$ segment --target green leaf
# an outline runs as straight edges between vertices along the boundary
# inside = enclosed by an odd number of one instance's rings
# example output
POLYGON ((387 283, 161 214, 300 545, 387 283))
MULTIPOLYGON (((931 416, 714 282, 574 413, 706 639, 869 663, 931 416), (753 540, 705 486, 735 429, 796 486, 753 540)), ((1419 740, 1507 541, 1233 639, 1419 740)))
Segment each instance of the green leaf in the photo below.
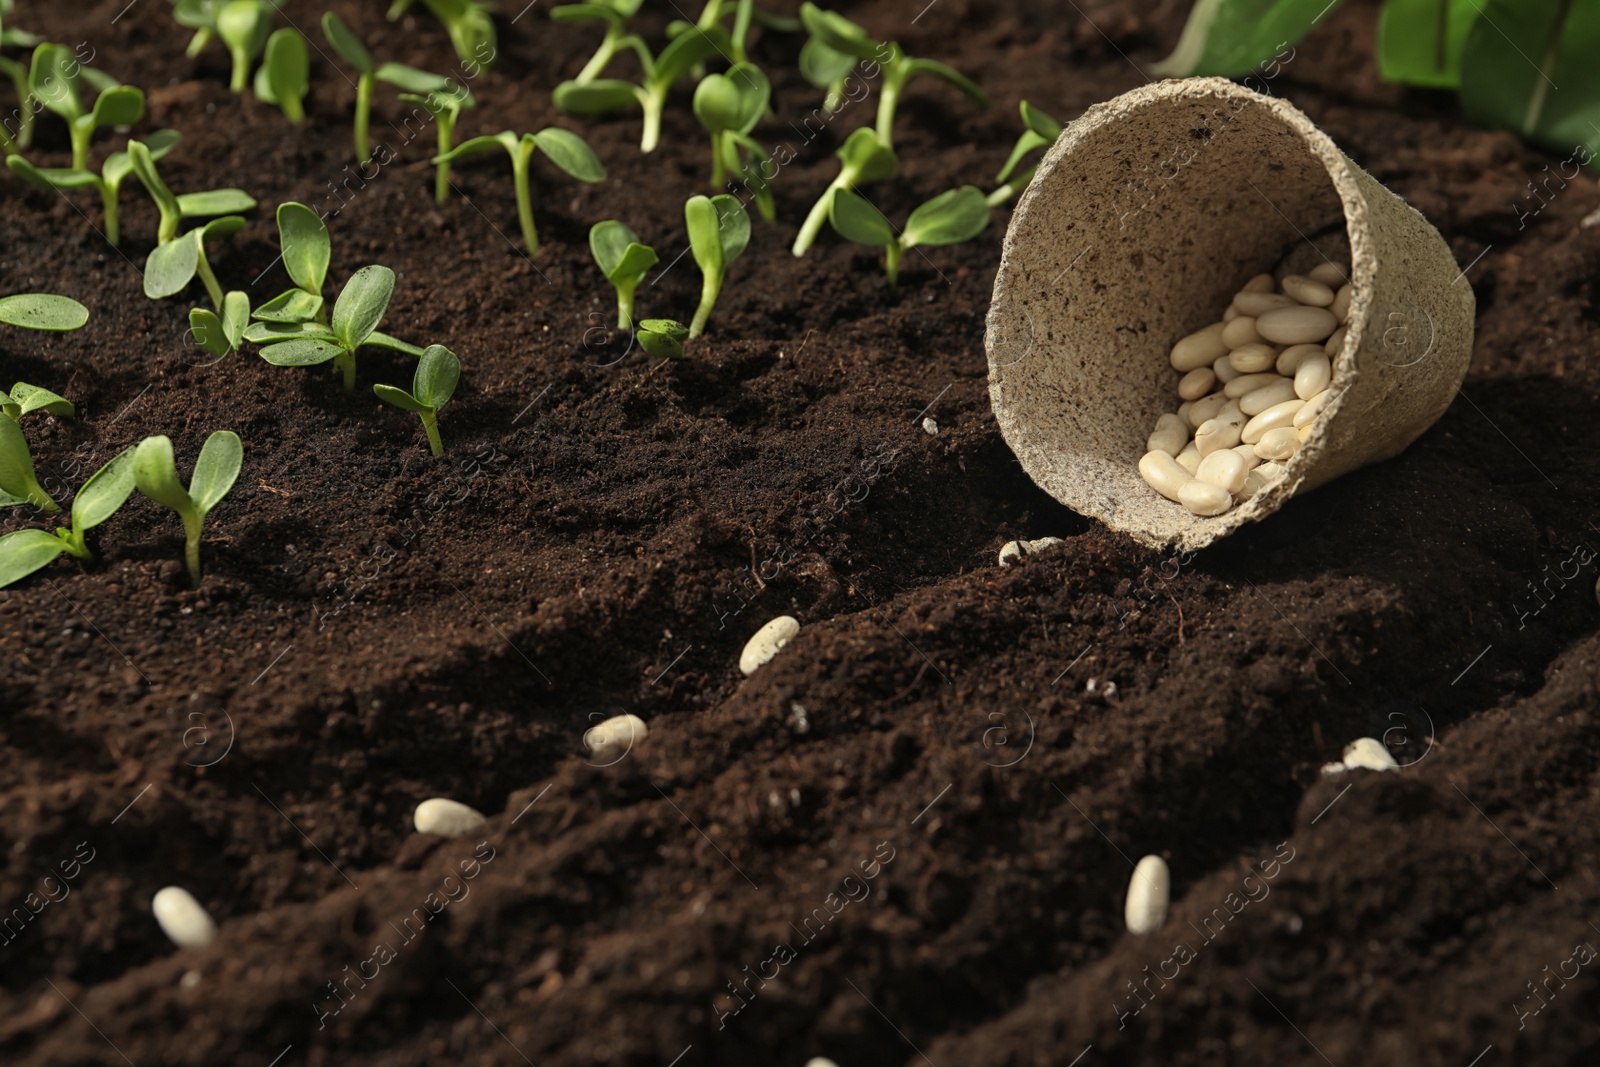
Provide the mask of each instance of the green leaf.
POLYGON ((231 215, 209 221, 199 231, 204 242, 212 242, 226 239, 244 228, 247 224, 247 220, 241 216, 231 215))
POLYGON ((1035 149, 1052 145, 1059 137, 1063 128, 1055 119, 1024 100, 1020 106, 1021 115, 1026 129, 1019 139, 1006 163, 994 180, 997 184, 1005 182, 1025 156, 1035 149))
POLYGON ((696 117, 704 127, 714 133, 737 128, 741 120, 741 95, 737 86, 723 74, 708 74, 695 89, 691 106, 696 117))
POLYGON ((146 437, 135 448, 133 470, 136 488, 147 497, 186 516, 192 509, 192 501, 177 477, 172 441, 166 435, 146 437))
POLYGON ((6 159, 7 166, 16 175, 34 185, 47 189, 67 189, 101 185, 102 179, 90 171, 69 169, 38 169, 20 155, 12 155, 6 159))
POLYGON ((139 141, 130 139, 127 148, 133 170, 157 204, 164 216, 170 215, 175 218, 181 214, 177 199, 159 176, 154 165, 155 157, 151 149, 139 141))
POLYGON ((896 242, 896 235, 885 217, 872 205, 862 197, 848 189, 841 188, 836 190, 829 207, 829 218, 834 228, 849 241, 871 247, 886 247, 896 242))
POLYGON ((747 246, 750 236, 750 220, 738 198, 722 193, 709 199, 716 212, 718 232, 722 248, 722 258, 724 266, 729 265, 740 256, 747 246))
POLYGON ((634 242, 628 246, 614 272, 607 277, 614 282, 640 279, 648 270, 659 262, 659 258, 653 247, 634 242))
POLYGON ((175 295, 183 290, 195 276, 198 265, 202 232, 197 230, 185 234, 174 240, 153 249, 146 260, 143 283, 145 295, 151 299, 161 299, 175 295))
POLYGON ((1333 5, 1329 0, 1196 0, 1173 54, 1150 67, 1151 73, 1168 78, 1196 75, 1242 76, 1250 73, 1265 61, 1273 58, 1286 44, 1300 40, 1333 5))
POLYGON ((145 109, 145 95, 140 89, 121 85, 100 94, 95 101, 92 114, 94 125, 103 127, 130 126, 142 119, 145 109))
POLYGON ((374 70, 373 60, 370 53, 342 20, 330 10, 323 15, 322 26, 325 37, 329 43, 342 58, 362 74, 372 74, 374 70))
POLYGON ((800 18, 805 28, 812 38, 819 40, 827 47, 835 51, 862 60, 881 60, 883 45, 870 37, 862 27, 834 12, 823 10, 808 2, 801 5, 800 18))
POLYGON ((399 63, 385 62, 378 67, 374 73, 376 80, 396 86, 410 93, 426 94, 444 89, 449 83, 448 78, 399 63))
POLYGON ((1019 138, 1006 162, 994 179, 997 184, 1005 182, 1028 153, 1038 148, 1047 146, 1052 143, 1039 136, 1034 130, 1028 128, 1019 138))
POLYGON ((251 323, 243 332, 243 339, 254 344, 272 344, 285 341, 307 339, 318 339, 337 345, 336 338, 328 327, 318 322, 307 321, 290 323, 269 321, 251 323))
POLYGON ((500 134, 474 137, 458 145, 449 152, 435 157, 429 161, 435 164, 455 161, 500 149, 516 154, 515 146, 516 142, 515 135, 509 131, 505 131, 500 134), (512 138, 511 144, 507 145, 506 138, 512 138))
POLYGON ((986 109, 991 106, 991 101, 987 93, 973 81, 951 67, 930 59, 915 59, 906 64, 906 80, 920 74, 931 74, 957 88, 965 95, 981 107, 986 109))
POLYGON ((234 345, 230 340, 221 319, 209 309, 196 307, 189 311, 190 333, 202 349, 219 358, 230 354, 234 349, 234 345))
POLYGON ((271 30, 271 15, 265 4, 255 0, 233 0, 221 8, 217 16, 216 33, 231 52, 241 53, 251 58, 260 53, 271 30))
POLYGON ((267 102, 281 104, 287 100, 302 101, 309 91, 309 58, 306 40, 296 29, 286 27, 273 31, 267 42, 262 70, 266 72, 265 80, 273 99, 267 102))
POLYGON ((928 201, 913 211, 908 219, 902 238, 904 247, 949 245, 971 240, 987 226, 990 216, 990 209, 983 192, 968 184, 957 190, 950 190, 928 201))
MULTIPOLYGON (((127 175, 133 171, 133 161, 125 150, 110 154, 102 167, 102 175, 106 184, 113 188, 118 188, 127 175)), ((181 135, 177 130, 163 129, 152 134, 143 141, 153 162, 162 158, 181 140, 181 135)))
POLYGON ((1059 138, 1064 128, 1062 124, 1024 99, 1020 104, 1020 113, 1026 127, 1048 143, 1052 143, 1059 138))
POLYGON ((799 58, 799 68, 802 75, 809 83, 819 88, 827 89, 850 74, 859 60, 853 55, 833 49, 817 38, 812 37, 803 45, 799 58))
POLYGON ((1509 128, 1529 140, 1563 152, 1587 145, 1590 152, 1600 151, 1600 11, 1600 4, 1573 1, 1569 6, 1558 0, 1479 0, 1485 11, 1470 29, 1462 49, 1460 98, 1465 115, 1477 123, 1509 128))
POLYGON ((1475 0, 1387 0, 1379 16, 1377 58, 1379 73, 1385 80, 1427 87, 1456 88, 1460 83, 1460 56, 1468 32, 1480 12, 1475 0))
POLYGON ((0 537, 0 587, 8 586, 48 565, 67 549, 65 541, 45 531, 36 529, 21 529, 0 537))
POLYGON ((302 203, 288 202, 280 205, 277 211, 277 221, 285 267, 291 279, 308 294, 321 293, 331 258, 331 242, 326 225, 317 213, 302 203))
POLYGON ((552 103, 562 111, 573 116, 593 116, 625 111, 640 104, 640 89, 628 82, 610 79, 598 79, 585 84, 568 81, 557 86, 552 95, 552 103))
POLYGON ((604 167, 587 143, 577 134, 558 127, 550 127, 530 136, 542 152, 563 171, 583 182, 594 183, 604 180, 606 173, 604 167))
POLYGON ((715 28, 708 30, 693 28, 680 35, 666 46, 656 60, 654 71, 646 80, 647 84, 660 88, 669 87, 688 74, 692 67, 724 54, 732 47, 725 29, 715 28))
POLYGON ((231 490, 242 467, 243 453, 241 440, 235 432, 224 430, 212 433, 207 439, 197 459, 189 488, 189 494, 201 516, 208 514, 231 490))
POLYGON ((27 501, 37 484, 33 463, 26 439, 18 423, 9 417, 0 417, 0 490, 9 496, 27 501))
POLYGON ((18 418, 37 410, 44 410, 59 417, 71 417, 76 413, 73 404, 62 397, 46 389, 19 382, 11 390, 11 399, 19 405, 18 418))
POLYGON ((266 362, 279 366, 308 366, 321 364, 345 353, 345 349, 335 341, 311 338, 300 338, 270 344, 260 350, 260 355, 266 362))
POLYGON ((640 321, 637 338, 641 346, 650 354, 659 358, 679 359, 684 357, 683 343, 689 336, 689 329, 675 320, 652 319, 640 321))
POLYGON ((397 387, 379 383, 373 386, 374 393, 382 400, 400 409, 412 412, 422 412, 430 410, 427 406, 420 403, 410 394, 397 387))
POLYGON ((18 294, 0 297, 0 323, 38 331, 65 332, 80 328, 88 322, 89 312, 83 305, 69 298, 50 294, 18 294))
POLYGON ((382 332, 374 330, 367 338, 364 344, 369 347, 379 347, 415 357, 421 357, 426 350, 382 332))
POLYGON ((886 180, 894 175, 897 165, 897 157, 891 148, 869 127, 860 127, 850 135, 836 153, 846 168, 854 172, 856 183, 862 183, 886 180))
MULTIPOLYGON (((269 323, 309 323, 319 315, 324 305, 324 297, 314 296, 297 287, 287 291, 261 305, 253 311, 253 316, 269 323)), ((327 329, 318 323, 319 329, 327 329)), ((246 334, 246 339, 255 340, 246 334)))
POLYGON ((33 54, 29 76, 29 90, 46 108, 70 122, 84 114, 80 100, 78 87, 82 69, 75 55, 63 45, 48 43, 37 46, 33 54))
POLYGON ((370 265, 360 269, 350 278, 335 304, 331 324, 334 333, 347 351, 353 352, 366 341, 383 317, 391 300, 396 279, 393 270, 379 265, 370 265))
POLYGON ((592 255, 608 280, 615 280, 615 270, 622 262, 630 246, 639 243, 638 235, 623 223, 616 220, 604 220, 591 227, 589 238, 592 255))
POLYGON ((449 349, 439 345, 429 345, 420 359, 414 376, 413 396, 420 404, 433 411, 437 411, 447 404, 452 397, 459 381, 460 373, 460 361, 449 349))
POLYGON ((87 480, 73 499, 71 507, 72 527, 74 532, 80 535, 106 521, 124 504, 135 488, 134 467, 135 448, 128 448, 116 456, 87 480))
POLYGON ((191 218, 235 214, 251 210, 257 206, 257 201, 238 188, 225 188, 179 195, 175 198, 180 217, 191 218))
POLYGON ((709 277, 722 278, 727 267, 741 253, 748 242, 750 230, 749 220, 738 200, 730 196, 723 195, 713 198, 699 196, 691 197, 685 204, 685 219, 693 255, 703 274, 709 277))

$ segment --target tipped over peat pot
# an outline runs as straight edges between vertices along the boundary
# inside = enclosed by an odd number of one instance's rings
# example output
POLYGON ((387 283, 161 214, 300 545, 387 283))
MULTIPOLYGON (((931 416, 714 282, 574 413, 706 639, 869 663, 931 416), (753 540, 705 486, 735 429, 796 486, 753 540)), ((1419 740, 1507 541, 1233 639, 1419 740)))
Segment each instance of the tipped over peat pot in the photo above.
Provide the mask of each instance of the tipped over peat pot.
POLYGON ((1216 77, 1153 83, 1086 110, 1049 150, 1013 214, 986 324, 991 400, 1001 432, 1031 478, 1055 499, 1149 546, 1197 549, 1276 511, 1294 495, 1402 451, 1447 410, 1463 379, 1471 356, 1475 300, 1449 248, 1429 221, 1350 160, 1296 107, 1216 77), (1302 273, 1325 261, 1349 264, 1352 293, 1345 341, 1333 357, 1331 394, 1310 434, 1276 482, 1222 515, 1204 518, 1157 494, 1141 477, 1138 464, 1157 418, 1178 406, 1169 351, 1179 338, 1220 319, 1232 296, 1256 273, 1302 273))

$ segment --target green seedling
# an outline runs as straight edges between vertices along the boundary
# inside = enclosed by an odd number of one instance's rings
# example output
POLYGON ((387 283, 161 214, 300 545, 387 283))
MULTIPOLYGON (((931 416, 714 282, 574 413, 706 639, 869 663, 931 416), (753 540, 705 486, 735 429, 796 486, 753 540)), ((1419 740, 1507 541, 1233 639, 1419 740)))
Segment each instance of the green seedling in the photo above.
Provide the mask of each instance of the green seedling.
POLYGON ((195 31, 186 48, 186 54, 190 59, 198 56, 216 35, 218 12, 229 0, 173 0, 173 15, 176 22, 195 31))
POLYGON ((341 372, 346 392, 354 390, 357 350, 363 346, 383 347, 418 357, 425 351, 376 330, 388 308, 395 282, 394 272, 387 267, 371 265, 358 270, 350 279, 334 305, 330 326, 317 322, 281 323, 257 322, 244 332, 245 339, 264 346, 259 354, 266 362, 279 366, 312 366, 332 361, 341 372))
POLYGON ((829 219, 837 232, 854 243, 884 249, 886 272, 891 285, 897 284, 900 262, 905 252, 914 247, 958 244, 971 239, 983 230, 989 221, 990 208, 982 192, 972 185, 950 190, 926 202, 911 213, 903 232, 897 234, 887 220, 874 206, 854 192, 842 189, 835 192, 829 219))
POLYGON ((605 69, 618 52, 626 48, 644 47, 641 39, 628 33, 628 22, 637 12, 643 0, 591 0, 591 2, 562 5, 550 10, 550 19, 567 23, 598 22, 605 23, 606 31, 599 48, 573 80, 571 84, 584 85, 595 80, 605 69))
POLYGON ((651 355, 664 359, 680 359, 684 357, 683 343, 691 336, 689 329, 675 320, 651 319, 640 322, 637 338, 642 348, 651 355))
POLYGON ((192 308, 189 317, 191 335, 203 349, 220 358, 236 352, 249 322, 250 312, 248 296, 245 292, 236 290, 227 292, 220 306, 221 315, 206 308, 192 308))
POLYGON ((231 0, 217 12, 216 33, 228 50, 232 61, 230 90, 241 94, 247 87, 251 65, 262 52, 272 31, 273 9, 261 0, 231 0))
POLYGON ((431 161, 436 164, 447 163, 501 147, 510 155, 513 169, 518 213, 527 253, 532 256, 539 248, 533 215, 530 182, 531 161, 535 150, 543 152, 556 166, 574 178, 587 183, 596 183, 604 180, 606 173, 598 158, 584 140, 576 134, 558 127, 549 127, 537 133, 524 134, 519 138, 513 131, 504 131, 497 135, 476 137, 431 161))
POLYGON ((0 323, 41 332, 66 332, 78 329, 88 323, 89 311, 80 303, 70 298, 51 294, 15 294, 0 298, 0 323))
MULTIPOLYGON (((0 154, 8 155, 29 148, 32 142, 33 119, 37 110, 32 106, 28 67, 19 61, 0 55, 0 73, 12 83, 18 99, 18 126, 15 141, 4 126, 0 124, 0 154)), ((22 31, 0 27, 0 46, 31 47, 39 43, 39 38, 22 31)))
POLYGON ((18 381, 9 393, 0 392, 0 412, 14 421, 20 421, 23 416, 41 410, 59 417, 71 417, 76 413, 72 403, 48 390, 18 381))
POLYGON ((935 61, 908 57, 897 43, 875 41, 859 26, 836 13, 822 10, 809 2, 801 5, 801 19, 810 35, 835 52, 879 64, 882 73, 876 131, 884 144, 892 147, 894 120, 899 100, 906 85, 920 74, 931 74, 954 86, 984 109, 990 106, 989 97, 978 85, 954 69, 935 61))
MULTIPOLYGON (((444 89, 424 95, 402 93, 399 100, 419 106, 428 111, 434 120, 437 136, 438 156, 444 156, 452 152, 454 130, 462 110, 475 107, 475 100, 466 88, 450 81, 444 89)), ((449 161, 436 163, 435 199, 437 203, 445 203, 451 186, 451 167, 449 161)))
MULTIPOLYGON (((444 25, 459 58, 465 63, 486 67, 495 58, 497 51, 497 37, 492 18, 494 6, 477 0, 424 0, 425 5, 444 25)), ((390 22, 397 21, 412 5, 415 0, 394 0, 386 16, 390 22)))
POLYGON ((278 106, 290 123, 299 124, 304 120, 304 100, 309 91, 309 59, 306 40, 297 30, 285 27, 273 32, 266 42, 263 64, 256 71, 253 89, 255 96, 266 103, 278 106))
MULTIPOLYGON (((59 190, 88 187, 95 187, 101 195, 106 240, 115 247, 120 241, 119 195, 122 183, 133 171, 132 157, 126 150, 110 154, 98 175, 86 170, 37 168, 20 155, 10 157, 6 162, 12 172, 32 184, 45 188, 59 190)), ((155 132, 144 142, 153 162, 162 158, 179 142, 181 135, 175 130, 166 129, 155 132)))
POLYGON ((986 198, 991 208, 1006 203, 1032 181, 1037 165, 1029 168, 1013 180, 1007 181, 1025 155, 1039 148, 1047 148, 1056 142, 1063 130, 1062 125, 1050 116, 1023 100, 1020 105, 1020 112, 1026 128, 1004 166, 995 178, 998 188, 986 198))
POLYGON ((132 473, 135 486, 146 497, 177 512, 185 529, 185 558, 193 587, 201 585, 200 544, 203 525, 208 513, 231 491, 242 465, 243 453, 240 437, 231 431, 216 431, 208 437, 196 461, 189 487, 185 489, 177 477, 172 441, 163 435, 146 438, 137 445, 133 452, 132 473))
POLYGON ((811 36, 802 48, 799 57, 799 70, 803 77, 811 84, 826 91, 824 109, 831 114, 841 109, 845 98, 845 82, 859 61, 854 55, 837 51, 829 47, 820 39, 811 36))
POLYGON ((368 130, 374 83, 381 81, 413 94, 426 94, 445 89, 449 79, 401 64, 389 62, 377 65, 367 49, 342 20, 331 11, 323 15, 322 26, 324 36, 337 53, 358 72, 354 127, 354 144, 358 160, 364 163, 370 159, 368 130))
POLYGON ((761 174, 760 164, 770 157, 750 133, 767 109, 770 98, 770 84, 762 72, 751 64, 735 64, 724 74, 708 74, 697 87, 693 99, 693 109, 697 118, 710 134, 713 161, 712 184, 714 189, 723 189, 728 173, 738 174, 753 193, 760 215, 769 222, 774 219, 775 209, 769 183, 761 174))
POLYGON ((8 586, 46 566, 64 553, 82 560, 93 558, 85 542, 86 532, 108 520, 124 504, 135 488, 133 469, 134 449, 130 448, 120 453, 88 479, 73 498, 70 514, 71 526, 48 531, 33 529, 19 530, 0 538, 0 587, 8 586))
POLYGON ((696 195, 685 203, 685 217, 692 253, 703 275, 702 298, 689 327, 688 337, 692 339, 702 334, 713 310, 728 268, 744 250, 750 237, 750 221, 737 197, 720 195, 711 198, 696 195))
POLYGON ((326 324, 327 318, 322 290, 331 259, 331 241, 325 224, 320 216, 304 204, 289 201, 279 206, 276 216, 283 262, 287 272, 296 286, 254 309, 253 316, 265 322, 295 324, 315 321, 326 324))
POLYGON ((120 85, 100 74, 82 66, 72 51, 61 45, 45 43, 35 48, 29 78, 29 92, 45 107, 67 121, 71 144, 73 170, 86 170, 89 148, 95 129, 104 126, 123 126, 135 124, 145 113, 145 97, 140 89, 120 85), (92 106, 85 108, 83 96, 85 84, 97 90, 92 106))
POLYGON ((636 105, 641 107, 644 117, 641 151, 652 152, 659 144, 662 113, 671 87, 688 74, 693 67, 725 52, 731 46, 727 33, 718 26, 708 30, 690 28, 675 38, 655 57, 636 36, 627 42, 637 54, 644 73, 642 85, 614 79, 598 79, 585 83, 566 81, 556 87, 552 99, 556 106, 571 115, 588 116, 625 111, 636 105))
POLYGON ((635 290, 645 273, 660 261, 653 248, 640 242, 637 234, 624 224, 615 220, 605 220, 594 225, 590 232, 590 247, 594 259, 617 293, 618 329, 631 329, 635 290))
POLYGON ((61 509, 38 482, 26 438, 17 422, 13 418, 0 417, 0 508, 30 503, 49 513, 58 513, 61 509))
POLYGON ((792 251, 796 257, 803 257, 814 242, 827 220, 835 193, 840 190, 854 190, 858 185, 868 182, 886 180, 894 175, 898 165, 895 153, 871 128, 862 127, 852 133, 836 153, 841 162, 840 171, 810 210, 797 235, 792 251))
POLYGON ((374 392, 382 400, 400 409, 417 413, 421 419, 433 456, 441 456, 444 450, 437 428, 437 412, 452 398, 460 377, 460 364, 458 358, 444 346, 430 345, 419 360, 411 392, 383 384, 374 385, 374 392))
POLYGON ((246 218, 228 212, 250 210, 257 202, 236 188, 175 196, 159 177, 149 148, 139 141, 130 141, 128 147, 134 171, 157 204, 161 218, 158 234, 159 243, 146 259, 143 283, 145 295, 152 299, 162 299, 180 293, 197 274, 201 278, 216 309, 224 310, 224 294, 211 268, 206 252, 206 243, 231 237, 246 225, 246 218), (182 218, 223 215, 181 236, 176 232, 182 218))

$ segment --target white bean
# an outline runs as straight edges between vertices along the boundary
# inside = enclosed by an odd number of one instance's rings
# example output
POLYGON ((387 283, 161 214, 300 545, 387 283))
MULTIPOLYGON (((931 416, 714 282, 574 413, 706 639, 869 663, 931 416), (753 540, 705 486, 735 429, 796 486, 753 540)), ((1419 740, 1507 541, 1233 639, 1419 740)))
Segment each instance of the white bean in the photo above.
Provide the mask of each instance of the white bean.
POLYGON ((1195 445, 1202 458, 1202 465, 1204 458, 1219 450, 1230 450, 1240 442, 1241 423, 1232 420, 1212 419, 1201 425, 1195 432, 1195 445))
POLYGON ((1278 378, 1278 380, 1243 396, 1239 400, 1242 413, 1247 416, 1254 416, 1277 404, 1297 398, 1294 382, 1286 378, 1278 378))
POLYGON ((1308 425, 1319 415, 1331 396, 1331 391, 1325 390, 1307 401, 1304 407, 1295 414, 1292 424, 1297 429, 1308 425))
POLYGON ((1319 344, 1301 344, 1288 347, 1277 357, 1275 368, 1278 374, 1292 378, 1301 363, 1311 355, 1324 353, 1324 347, 1319 344))
POLYGON ((1245 374, 1228 383, 1223 390, 1224 396, 1228 398, 1237 398, 1242 397, 1258 389, 1272 384, 1283 379, 1280 375, 1270 372, 1265 373, 1245 374))
POLYGON ((1180 489, 1179 500, 1192 513, 1203 516, 1215 516, 1226 512, 1232 505, 1232 496, 1225 488, 1197 479, 1189 482, 1180 489))
POLYGON ((1170 354, 1170 363, 1174 369, 1184 373, 1202 366, 1208 366, 1229 350, 1220 338, 1225 325, 1219 322, 1205 327, 1180 339, 1173 347, 1170 354))
POLYGON ((1324 350, 1330 357, 1338 355, 1342 350, 1347 333, 1347 327, 1343 326, 1336 330, 1324 344, 1324 350))
POLYGON ((1167 864, 1160 856, 1148 855, 1140 860, 1133 871, 1125 901, 1125 922, 1129 932, 1139 935, 1155 932, 1166 922, 1170 897, 1170 872, 1167 864))
POLYGON ((217 926, 195 897, 181 887, 167 886, 158 891, 152 899, 152 912, 163 932, 180 948, 199 949, 211 945, 217 934, 217 926))
POLYGON ((415 810, 413 820, 415 829, 420 833, 452 838, 458 837, 471 832, 486 821, 485 816, 467 805, 445 798, 430 798, 420 803, 415 810))
POLYGON ((1250 470, 1247 475, 1243 487, 1237 495, 1241 502, 1253 498, 1266 488, 1269 480, 1260 475, 1259 468, 1250 470))
POLYGON ((1185 400, 1197 400, 1209 393, 1216 381, 1216 375, 1209 365, 1188 371, 1179 382, 1178 395, 1185 400))
POLYGON ((1299 432, 1291 426, 1280 426, 1266 431, 1255 444, 1256 452, 1262 459, 1277 462, 1289 459, 1298 449, 1300 444, 1299 432))
POLYGON ((1025 555, 1039 552, 1053 545, 1062 543, 1062 539, 1055 537, 1046 537, 1027 541, 1020 540, 1008 542, 1000 551, 998 561, 1000 566, 1008 566, 1025 555))
POLYGON ((1206 421, 1216 416, 1227 402, 1227 397, 1221 393, 1209 395, 1193 402, 1188 412, 1184 417, 1191 427, 1197 427, 1206 421))
POLYGON ((1175 456, 1190 440, 1190 428, 1185 421, 1175 414, 1168 413, 1160 416, 1154 429, 1147 441, 1147 451, 1163 451, 1175 456))
POLYGON ((1313 420, 1297 428, 1298 442, 1302 444, 1308 440, 1314 431, 1315 424, 1315 420, 1313 420))
POLYGON ((1275 462, 1264 462, 1252 473, 1257 473, 1270 482, 1275 480, 1284 473, 1285 468, 1275 462))
POLYGON ((1246 292, 1273 293, 1276 289, 1276 284, 1272 275, 1268 273, 1260 273, 1251 278, 1241 289, 1246 292))
POLYGON ((623 714, 608 718, 584 733, 583 743, 594 754, 600 754, 609 748, 620 747, 626 752, 634 743, 648 737, 648 727, 642 719, 632 714, 623 714))
POLYGON ((1191 442, 1175 459, 1178 465, 1192 477, 1197 469, 1202 458, 1195 443, 1191 442))
POLYGON ((1303 361, 1295 372, 1293 383, 1294 392, 1301 400, 1309 400, 1328 388, 1331 378, 1331 365, 1327 355, 1313 355, 1303 361))
POLYGON ((1189 413, 1193 407, 1193 402, 1186 401, 1179 405, 1176 414, 1186 425, 1192 429, 1192 425, 1189 420, 1189 413))
POLYGON ((1221 336, 1224 343, 1231 349, 1235 349, 1247 344, 1259 343, 1261 339, 1255 328, 1255 317, 1241 315, 1226 324, 1221 336))
MULTIPOLYGON (((1281 294, 1269 292, 1242 292, 1234 298, 1234 302, 1243 315, 1258 317, 1270 311, 1296 308, 1300 306, 1291 298, 1281 294)), ((1256 328, 1259 333, 1260 326, 1258 321, 1256 328)))
POLYGON ((1274 343, 1291 345, 1326 340, 1335 330, 1339 324, 1334 314, 1325 308, 1295 305, 1266 311, 1257 318, 1256 328, 1263 338, 1274 343))
POLYGON ((1365 769, 1377 771, 1390 771, 1399 769, 1399 765, 1387 749, 1379 740, 1369 737, 1363 737, 1346 746, 1343 756, 1343 764, 1348 769, 1365 769))
POLYGON ((1283 279, 1282 288, 1284 293, 1303 305, 1325 307, 1333 303, 1335 296, 1334 290, 1321 282, 1302 275, 1289 275, 1283 279))
POLYGON ((740 656, 739 667, 747 677, 773 659, 777 654, 800 630, 800 623, 793 616, 783 615, 772 620, 759 629, 747 642, 740 656))
POLYGON ((1347 321, 1351 302, 1353 298, 1353 290, 1351 284, 1345 283, 1338 291, 1330 309, 1339 322, 1343 324, 1347 321))
POLYGON ((1254 445, 1239 444, 1234 446, 1232 450, 1243 458, 1246 463, 1248 469, 1253 469, 1262 463, 1261 458, 1255 454, 1254 445))
POLYGON ((1291 426, 1293 417, 1305 403, 1295 398, 1273 406, 1255 415, 1245 426, 1241 432, 1241 442, 1253 444, 1257 443, 1265 432, 1275 428, 1291 426))
POLYGON ((1225 311, 1221 321, 1226 324, 1239 317, 1240 313, 1238 309, 1230 303, 1229 307, 1225 311))
POLYGON ((1259 373, 1272 370, 1277 362, 1277 352, 1273 347, 1258 341, 1241 345, 1235 348, 1227 358, 1228 363, 1233 369, 1242 374, 1259 373))
POLYGON ((1343 266, 1332 261, 1325 261, 1307 272, 1310 278, 1334 289, 1344 284, 1347 280, 1347 272, 1343 266))
POLYGON ((1183 468, 1172 455, 1162 451, 1149 451, 1139 461, 1140 474, 1149 485, 1164 497, 1174 501, 1178 501, 1180 489, 1192 479, 1190 472, 1183 468))
POLYGON ((1217 377, 1217 381, 1224 385, 1238 376, 1240 372, 1236 370, 1230 360, 1232 356, 1224 356, 1214 362, 1212 368, 1217 377))
POLYGON ((1242 488, 1249 469, 1242 458, 1229 447, 1215 451, 1203 458, 1196 475, 1199 480, 1223 488, 1230 494, 1235 494, 1242 488))

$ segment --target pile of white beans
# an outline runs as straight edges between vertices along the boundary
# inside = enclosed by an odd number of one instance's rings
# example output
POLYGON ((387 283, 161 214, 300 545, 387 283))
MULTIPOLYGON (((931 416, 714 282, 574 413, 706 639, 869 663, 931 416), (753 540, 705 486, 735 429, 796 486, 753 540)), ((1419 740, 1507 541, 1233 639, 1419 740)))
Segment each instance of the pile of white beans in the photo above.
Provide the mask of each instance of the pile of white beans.
POLYGON ((1182 375, 1176 390, 1182 402, 1175 414, 1162 414, 1147 442, 1147 451, 1139 463, 1140 474, 1154 490, 1201 516, 1217 516, 1257 494, 1283 474, 1285 464, 1307 438, 1328 397, 1333 362, 1344 342, 1352 292, 1344 266, 1326 261, 1304 275, 1288 275, 1279 286, 1270 274, 1256 275, 1233 299, 1220 321, 1182 338, 1171 348, 1170 365, 1182 375))

